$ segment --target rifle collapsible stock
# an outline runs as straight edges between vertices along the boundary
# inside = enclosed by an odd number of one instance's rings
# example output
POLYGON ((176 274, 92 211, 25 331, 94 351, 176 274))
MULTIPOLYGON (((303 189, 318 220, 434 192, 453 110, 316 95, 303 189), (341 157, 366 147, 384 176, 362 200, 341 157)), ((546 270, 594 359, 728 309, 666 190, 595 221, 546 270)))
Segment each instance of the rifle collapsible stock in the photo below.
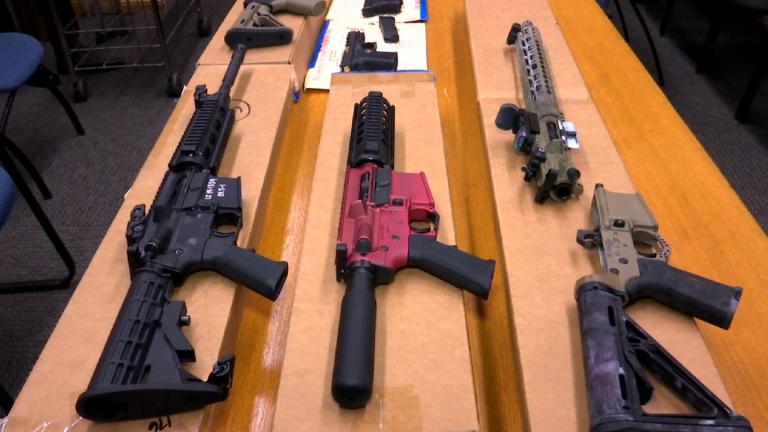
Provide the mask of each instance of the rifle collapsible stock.
POLYGON ((306 16, 318 16, 324 12, 326 5, 325 0, 245 0, 244 4, 245 8, 238 19, 225 35, 225 43, 232 49, 241 44, 248 48, 283 45, 291 43, 293 39, 293 30, 276 19, 273 14, 285 12, 306 16))
POLYGON ((592 209, 595 230, 579 230, 577 242, 588 249, 598 248, 604 273, 581 278, 576 285, 576 298, 578 304, 591 427, 591 432, 636 431, 705 432, 731 432, 752 431, 749 420, 735 413, 698 380, 624 312, 624 307, 641 298, 650 298, 683 313, 727 329, 730 325, 738 305, 742 289, 721 284, 669 266, 666 261, 670 254, 669 246, 658 233, 658 223, 640 195, 608 192, 599 183, 595 190, 592 209), (693 414, 652 414, 644 412, 642 406, 652 399, 654 388, 644 373, 643 368, 656 376, 683 400, 697 411, 693 414), (639 253, 635 246, 640 245, 645 252, 639 253))
POLYGON ((581 195, 583 189, 579 181, 581 174, 571 160, 570 150, 580 148, 574 123, 565 120, 559 107, 542 39, 538 30, 529 20, 521 24, 514 24, 507 38, 507 44, 516 46, 521 79, 525 100, 525 109, 513 104, 505 104, 501 106, 495 121, 497 128, 504 130, 511 130, 515 133, 514 148, 530 156, 528 163, 522 168, 524 181, 529 182, 535 181, 537 188, 535 202, 542 203, 549 199, 556 201, 566 201, 572 197, 581 195))
POLYGON ((346 282, 346 291, 342 301, 332 381, 332 395, 342 408, 363 408, 372 395, 374 359, 376 310, 375 287, 393 282, 397 271, 405 267, 417 267, 483 299, 488 296, 495 267, 494 260, 484 260, 437 241, 439 217, 424 173, 403 173, 394 170, 395 108, 378 92, 372 92, 355 105, 336 250, 336 280, 346 282))
POLYGON ((203 381, 181 368, 181 362, 195 362, 195 351, 180 329, 191 324, 184 301, 170 300, 174 287, 181 285, 190 274, 202 270, 215 271, 272 300, 277 299, 287 275, 287 263, 270 260, 236 245, 237 231, 227 232, 221 228, 242 226, 240 179, 218 177, 217 172, 234 120, 234 113, 230 106, 230 93, 245 53, 245 46, 237 47, 218 93, 208 94, 204 84, 195 89, 195 112, 178 146, 148 214, 142 204, 133 209, 127 230, 128 258, 132 282, 87 390, 79 396, 75 408, 82 417, 97 421, 115 421, 145 418, 194 410, 227 397, 233 376, 234 356, 228 355, 217 362, 207 380, 203 381))

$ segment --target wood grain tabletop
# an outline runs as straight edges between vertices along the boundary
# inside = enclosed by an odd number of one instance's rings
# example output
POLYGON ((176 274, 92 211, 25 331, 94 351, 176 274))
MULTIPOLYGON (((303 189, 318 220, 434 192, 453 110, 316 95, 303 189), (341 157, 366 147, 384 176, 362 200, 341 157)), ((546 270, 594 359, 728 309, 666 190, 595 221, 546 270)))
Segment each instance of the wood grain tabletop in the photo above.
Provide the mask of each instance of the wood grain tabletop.
MULTIPOLYGON (((756 431, 768 429, 768 239, 715 165, 594 0, 548 0, 599 111, 638 191, 643 194, 660 222, 661 230, 674 249, 673 265, 728 284, 744 287, 743 299, 731 329, 726 332, 703 323, 698 323, 737 410, 750 418, 756 431)), ((429 65, 436 77, 458 246, 482 256, 501 257, 501 251, 491 183, 487 167, 474 75, 472 65, 463 0, 445 0, 429 3, 428 40, 429 65)), ((212 408, 206 419, 210 430, 271 430, 293 292, 287 289, 275 305, 238 287, 238 334, 234 342, 239 365, 230 399, 212 408)), ((250 244, 263 254, 295 263, 301 246, 305 215, 318 147, 328 93, 308 91, 292 109, 276 160, 272 164, 267 182, 272 186, 250 244)), ((490 431, 521 431, 527 429, 506 283, 507 274, 496 278, 490 299, 486 303, 464 296, 481 428, 490 431)), ((765 181, 765 173, 756 173, 756 181, 765 181)))

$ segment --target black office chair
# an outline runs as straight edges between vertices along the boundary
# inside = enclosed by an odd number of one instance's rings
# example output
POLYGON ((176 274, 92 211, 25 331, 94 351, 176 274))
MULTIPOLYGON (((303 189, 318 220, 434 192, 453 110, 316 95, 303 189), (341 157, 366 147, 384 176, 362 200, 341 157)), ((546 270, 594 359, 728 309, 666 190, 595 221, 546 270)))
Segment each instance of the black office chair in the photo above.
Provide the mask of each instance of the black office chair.
POLYGON ((0 386, 0 410, 5 413, 8 414, 13 406, 14 400, 7 391, 1 384, 0 386))
POLYGON ((768 74, 768 16, 762 19, 763 33, 763 40, 762 47, 755 55, 753 71, 738 104, 735 117, 739 122, 745 122, 747 118, 750 108, 763 78, 768 74))
POLYGON ((43 47, 41 43, 31 36, 21 33, 9 32, 0 34, 0 93, 9 93, 0 122, 0 132, 4 132, 6 128, 18 89, 25 85, 47 88, 57 100, 65 111, 78 134, 83 135, 85 132, 79 120, 72 107, 58 88, 60 81, 59 76, 41 64, 43 53, 43 47))
MULTIPOLYGON (((24 180, 12 157, 12 153, 19 152, 18 148, 4 133, 0 132, 0 163, 4 172, 6 172, 11 182, 4 181, 2 185, 5 192, 0 194, 0 212, 7 216, 13 203, 12 187, 15 186, 27 203, 32 212, 57 252, 67 270, 66 277, 60 278, 46 279, 5 283, 0 283, 0 294, 4 293, 36 290, 63 289, 68 287, 75 274, 76 269, 74 260, 34 195, 31 189, 24 180), (10 187, 12 192, 7 192, 10 187)), ((47 186, 38 173, 31 176, 44 199, 51 199, 51 194, 47 186)), ((24 167, 23 159, 18 159, 24 167)))
POLYGON ((11 32, 12 33, 0 33, 0 93, 8 93, 8 97, 0 122, 0 162, 27 203, 67 268, 67 275, 63 278, 40 280, 6 284, 0 284, 0 292, 67 288, 75 273, 75 265, 74 261, 17 167, 14 159, 23 167, 37 187, 44 199, 51 199, 51 194, 41 175, 24 153, 7 136, 5 132, 17 91, 23 84, 47 88, 61 104, 78 134, 83 135, 85 131, 71 106, 58 89, 60 82, 58 75, 49 70, 41 64, 43 48, 41 43, 29 35, 11 32))
POLYGON ((746 20, 755 20, 768 15, 768 1, 764 0, 714 0, 709 27, 697 61, 696 70, 699 74, 705 72, 711 60, 717 40, 721 34, 724 27, 725 23, 732 19, 739 17, 746 20))
MULTIPOLYGON (((638 21, 642 29, 652 54, 656 71, 656 80, 658 85, 664 87, 664 80, 663 71, 655 43, 646 22, 637 5, 637 0, 628 0, 630 6, 633 10, 638 21)), ((621 4, 621 0, 614 1, 619 18, 625 42, 630 43, 630 39, 627 25, 621 4)), ((610 0, 597 0, 603 9, 607 11, 610 4, 610 0)))

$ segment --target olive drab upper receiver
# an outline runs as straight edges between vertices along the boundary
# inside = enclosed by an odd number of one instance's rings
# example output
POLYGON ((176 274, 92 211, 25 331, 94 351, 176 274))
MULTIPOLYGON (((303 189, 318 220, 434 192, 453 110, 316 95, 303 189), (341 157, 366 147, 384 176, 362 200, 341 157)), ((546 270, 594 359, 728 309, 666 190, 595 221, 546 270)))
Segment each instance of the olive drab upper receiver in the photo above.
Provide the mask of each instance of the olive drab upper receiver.
POLYGON ((543 42, 538 29, 529 20, 521 24, 514 24, 507 38, 507 45, 515 45, 516 49, 525 103, 525 109, 513 104, 505 104, 501 106, 495 121, 497 128, 504 130, 512 130, 515 134, 514 149, 529 155, 529 162, 522 168, 525 182, 535 182, 537 188, 535 199, 536 203, 542 203, 549 199, 556 201, 564 201, 582 194, 583 189, 579 181, 581 174, 572 162, 570 151, 580 147, 574 124, 564 119, 559 107, 543 42))

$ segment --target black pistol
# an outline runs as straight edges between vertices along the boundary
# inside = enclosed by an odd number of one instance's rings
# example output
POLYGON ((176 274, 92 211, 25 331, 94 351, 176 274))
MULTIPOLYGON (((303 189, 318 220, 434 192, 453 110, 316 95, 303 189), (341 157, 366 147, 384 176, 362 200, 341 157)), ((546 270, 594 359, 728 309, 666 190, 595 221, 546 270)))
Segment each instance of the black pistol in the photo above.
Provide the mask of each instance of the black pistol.
POLYGON ((379 52, 375 42, 369 43, 365 43, 365 33, 360 31, 350 31, 347 35, 345 50, 343 54, 340 66, 343 72, 362 71, 396 71, 398 63, 398 56, 397 52, 379 52))

